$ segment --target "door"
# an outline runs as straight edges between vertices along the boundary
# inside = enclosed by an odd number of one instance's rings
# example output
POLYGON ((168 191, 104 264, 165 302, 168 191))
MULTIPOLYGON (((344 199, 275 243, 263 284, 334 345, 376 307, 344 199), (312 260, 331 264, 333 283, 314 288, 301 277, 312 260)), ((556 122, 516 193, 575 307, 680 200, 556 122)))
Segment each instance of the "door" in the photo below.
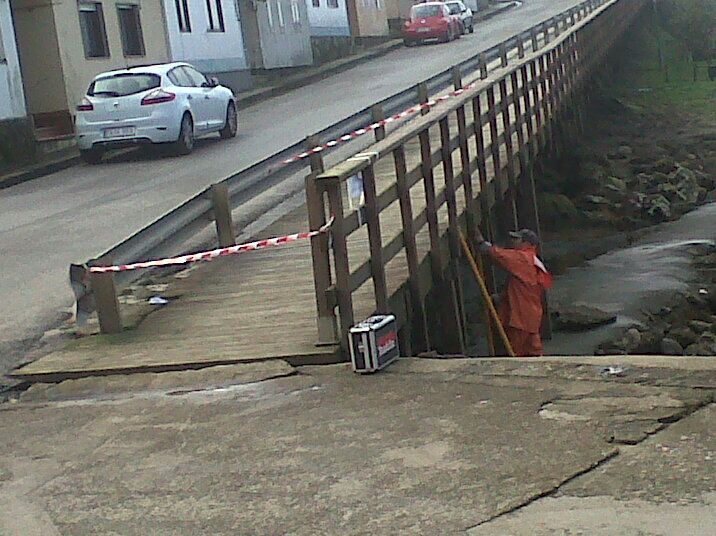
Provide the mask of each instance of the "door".
POLYGON ((204 97, 203 88, 196 88, 194 79, 190 76, 185 67, 177 67, 168 73, 168 77, 181 91, 181 93, 185 95, 189 105, 194 122, 194 127, 196 131, 205 131, 207 128, 208 118, 207 107, 204 101, 204 97))
POLYGON ((199 90, 198 100, 201 101, 197 104, 201 107, 203 117, 205 117, 204 130, 218 130, 223 127, 226 117, 226 105, 224 101, 223 93, 210 85, 207 78, 202 74, 192 67, 184 66, 183 69, 192 80, 195 88, 199 90))

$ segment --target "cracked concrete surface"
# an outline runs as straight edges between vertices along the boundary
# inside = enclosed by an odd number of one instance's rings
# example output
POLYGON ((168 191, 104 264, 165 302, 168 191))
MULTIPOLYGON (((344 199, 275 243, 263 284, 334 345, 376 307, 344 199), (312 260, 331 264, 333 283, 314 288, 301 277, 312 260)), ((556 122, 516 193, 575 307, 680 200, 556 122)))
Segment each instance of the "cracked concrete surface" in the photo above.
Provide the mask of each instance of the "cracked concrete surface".
MULTIPOLYGON (((405 360, 374 376, 357 376, 345 366, 287 368, 277 363, 242 365, 171 376, 101 378, 35 387, 14 403, 0 406, 0 535, 9 536, 36 534, 88 535, 383 534, 534 534, 535 519, 560 520, 548 508, 566 511, 563 525, 547 526, 542 534, 643 534, 638 532, 596 532, 579 528, 582 520, 609 521, 600 508, 637 525, 661 499, 665 517, 673 510, 681 528, 693 529, 694 515, 707 520, 713 509, 713 435, 707 423, 713 418, 713 390, 716 365, 687 359, 658 366, 630 364, 630 373, 618 379, 601 376, 599 363, 540 360, 405 360), (615 430, 629 421, 648 431, 654 422, 666 428, 635 446, 616 445, 615 430), (677 387, 663 387, 678 377, 677 387)), ((656 532, 652 534, 700 534, 692 532, 656 532)))

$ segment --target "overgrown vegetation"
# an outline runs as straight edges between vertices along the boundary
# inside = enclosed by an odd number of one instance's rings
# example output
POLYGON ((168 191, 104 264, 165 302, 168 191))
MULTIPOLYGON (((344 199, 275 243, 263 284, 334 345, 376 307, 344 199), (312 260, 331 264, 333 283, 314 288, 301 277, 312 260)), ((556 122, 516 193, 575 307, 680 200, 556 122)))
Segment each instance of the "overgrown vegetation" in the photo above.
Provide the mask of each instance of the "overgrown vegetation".
POLYGON ((657 4, 658 10, 642 18, 622 44, 623 51, 615 82, 610 89, 621 100, 638 108, 655 111, 683 111, 697 114, 705 119, 716 119, 716 82, 708 79, 708 65, 716 65, 712 43, 716 37, 716 3, 712 0, 662 0, 657 4))
POLYGON ((710 60, 716 55, 716 2, 712 0, 657 0, 654 4, 662 26, 668 28, 670 32, 686 46, 695 60, 710 60))

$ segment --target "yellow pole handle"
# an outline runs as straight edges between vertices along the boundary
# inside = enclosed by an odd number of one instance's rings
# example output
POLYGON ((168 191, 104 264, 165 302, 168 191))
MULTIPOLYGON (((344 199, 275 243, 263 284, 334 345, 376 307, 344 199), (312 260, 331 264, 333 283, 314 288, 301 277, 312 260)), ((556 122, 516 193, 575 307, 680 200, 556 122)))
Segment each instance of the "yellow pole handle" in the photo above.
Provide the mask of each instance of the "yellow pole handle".
POLYGON ((482 277, 462 231, 460 231, 460 240, 463 250, 467 257, 475 277, 478 282, 489 311, 497 328, 504 345, 510 357, 516 357, 503 326, 501 322, 483 278, 482 277))

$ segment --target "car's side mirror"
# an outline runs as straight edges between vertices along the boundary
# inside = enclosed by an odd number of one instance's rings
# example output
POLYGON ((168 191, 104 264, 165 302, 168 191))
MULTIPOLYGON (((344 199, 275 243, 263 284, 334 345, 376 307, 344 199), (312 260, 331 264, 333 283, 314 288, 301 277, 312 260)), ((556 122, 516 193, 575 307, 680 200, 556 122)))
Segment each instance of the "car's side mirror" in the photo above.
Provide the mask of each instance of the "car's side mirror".
POLYGON ((465 9, 464 7, 461 11, 461 13, 466 13, 467 11, 466 7, 465 9))
POLYGON ((215 87, 219 86, 219 82, 217 78, 215 77, 210 77, 206 80, 208 80, 207 85, 207 87, 215 87))

